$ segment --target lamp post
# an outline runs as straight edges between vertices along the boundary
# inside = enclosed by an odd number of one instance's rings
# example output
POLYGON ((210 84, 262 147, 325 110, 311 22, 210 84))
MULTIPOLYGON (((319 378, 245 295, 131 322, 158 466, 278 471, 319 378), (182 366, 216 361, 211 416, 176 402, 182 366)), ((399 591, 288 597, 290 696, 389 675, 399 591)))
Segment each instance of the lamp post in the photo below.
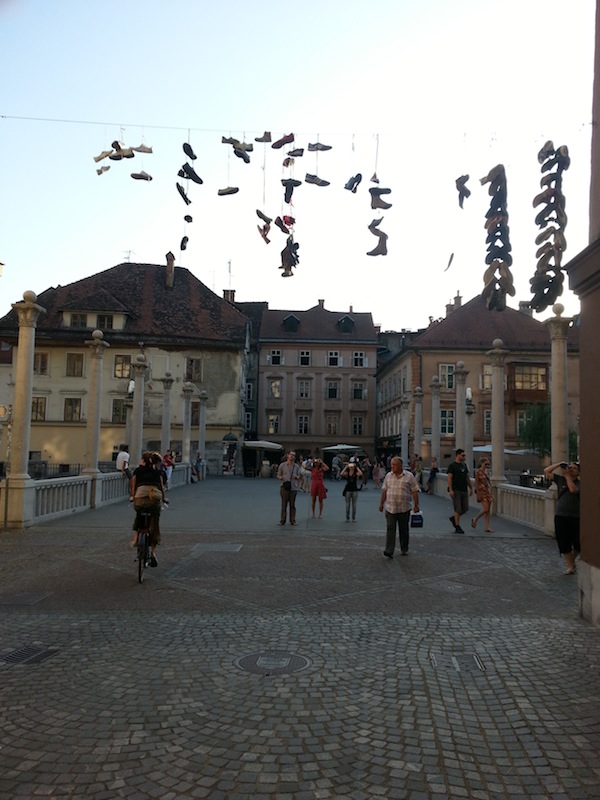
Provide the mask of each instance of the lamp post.
POLYGON ((465 449, 465 425, 466 421, 465 408, 465 401, 466 399, 465 392, 466 378, 470 371, 466 369, 463 361, 458 361, 455 368, 454 374, 456 381, 456 402, 455 439, 455 448, 461 448, 465 449))
POLYGON ((467 462, 470 471, 472 471, 474 462, 473 445, 473 416, 476 410, 475 406, 472 401, 472 390, 467 386, 466 393, 466 404, 465 408, 466 414, 466 425, 465 446, 465 450, 467 458, 467 462))

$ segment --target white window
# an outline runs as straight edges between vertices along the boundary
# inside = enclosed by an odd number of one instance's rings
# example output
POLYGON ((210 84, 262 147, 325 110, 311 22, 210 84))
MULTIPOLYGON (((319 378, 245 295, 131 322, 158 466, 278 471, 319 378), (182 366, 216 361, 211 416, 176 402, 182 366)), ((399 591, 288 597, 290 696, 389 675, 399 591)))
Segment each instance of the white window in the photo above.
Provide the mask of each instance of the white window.
POLYGON ((280 419, 279 415, 270 415, 268 418, 268 434, 278 434, 280 426, 280 419))
POLYGON ((326 395, 327 399, 338 399, 340 391, 340 385, 339 381, 327 381, 326 389, 327 393, 326 395))
POLYGON ((368 361, 363 351, 355 351, 353 354, 353 360, 352 362, 354 367, 363 367, 368 366, 368 361))
POLYGON ((112 399, 112 405, 111 422, 117 424, 125 424, 126 422, 127 411, 124 399, 112 399))
POLYGON ((311 381, 307 380, 298 380, 298 397, 301 398, 306 399, 310 398, 310 391, 311 381))
POLYGON ((203 359, 199 358, 186 358, 186 367, 185 380, 193 382, 203 382, 203 359))
POLYGON ((298 415, 298 434, 309 434, 309 419, 308 415, 298 415))
POLYGON ((338 431, 338 417, 334 415, 328 415, 326 418, 326 431, 328 435, 337 435, 338 431))
POLYGON ((75 328, 82 329, 87 327, 87 314, 81 313, 72 313, 70 320, 70 327, 75 328))
POLYGON ((361 400, 365 399, 366 395, 366 387, 364 381, 354 381, 352 384, 352 399, 357 400, 361 400))
POLYGON ((546 367, 533 365, 515 365, 514 372, 514 388, 518 390, 541 390, 545 391, 547 387, 546 378, 546 367))
POLYGON ((443 435, 453 435, 455 431, 454 430, 454 410, 450 409, 440 409, 440 433, 443 435))
POLYGON ((449 389, 455 389, 454 376, 455 364, 439 364, 439 379, 441 387, 449 389))
POLYGON ((115 355, 114 360, 114 369, 113 376, 116 378, 122 378, 129 379, 131 376, 131 355, 115 355))
POLYGON ((48 376, 48 353, 39 353, 35 352, 34 355, 34 362, 33 371, 34 375, 41 375, 48 376))
POLYGON ((66 397, 64 401, 64 421, 79 421, 81 418, 81 398, 70 398, 66 397))
POLYGON ((269 397, 274 398, 281 398, 282 394, 282 379, 271 379, 269 382, 269 397))
POLYGON ((113 329, 113 314, 97 314, 97 328, 102 331, 111 330, 113 329))
MULTIPOLYGON (((490 391, 492 388, 492 364, 483 365, 483 372, 480 374, 479 379, 480 387, 482 390, 486 390, 490 391)), ((503 378, 504 386, 504 390, 508 389, 507 388, 507 376, 505 372, 503 378)))
POLYGON ((44 421, 46 418, 46 397, 32 397, 31 417, 31 421, 44 421))
POLYGON ((490 409, 486 409, 488 410, 484 410, 484 435, 491 436, 491 427, 492 413, 490 409))
POLYGON ((269 360, 270 365, 279 365, 284 364, 281 350, 278 349, 274 349, 270 351, 269 360))
POLYGON ((363 433, 364 418, 361 416, 352 416, 352 434, 355 436, 361 436, 363 433))
POLYGON ((66 376, 71 377, 83 377, 83 353, 67 353, 66 358, 66 376))
POLYGON ((311 362, 311 351, 307 350, 301 350, 299 353, 299 366, 310 366, 311 362))
POLYGON ((340 356, 339 351, 329 351, 328 356, 327 365, 331 367, 336 366, 342 366, 342 360, 340 356))

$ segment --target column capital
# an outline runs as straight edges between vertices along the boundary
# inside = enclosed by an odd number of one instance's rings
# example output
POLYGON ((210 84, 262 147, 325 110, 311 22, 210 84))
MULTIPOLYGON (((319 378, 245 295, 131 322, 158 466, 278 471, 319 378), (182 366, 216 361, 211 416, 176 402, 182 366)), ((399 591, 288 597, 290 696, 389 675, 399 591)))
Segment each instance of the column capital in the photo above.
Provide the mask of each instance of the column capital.
POLYGON ((38 318, 41 313, 47 313, 45 309, 36 303, 37 296, 33 291, 29 290, 23 293, 23 301, 12 304, 12 308, 17 312, 19 327, 27 327, 36 328, 38 318))
POLYGON ((439 395, 440 391, 440 383, 438 375, 434 375, 430 384, 429 383, 429 387, 431 390, 432 394, 435 394, 439 395))
POLYGON ((413 392, 413 396, 415 400, 416 403, 421 402, 422 402, 424 394, 423 390, 420 386, 416 386, 413 392))
POLYGON ((92 333, 92 340, 86 340, 85 343, 90 350, 93 358, 102 359, 106 348, 111 346, 103 340, 104 333, 99 330, 94 330, 92 333))
POLYGON ((410 398, 408 394, 404 393, 401 398, 401 405, 404 409, 408 408, 408 407, 410 403, 410 398))
POLYGON ((135 359, 132 365, 136 376, 142 377, 147 370, 148 366, 148 362, 143 354, 138 354, 135 359))
POLYGON ((182 388, 182 392, 184 396, 185 397, 189 397, 193 394, 195 389, 194 385, 191 382, 187 381, 183 383, 182 388))
POLYGON ((486 355, 490 356, 492 361, 492 366, 503 367, 506 356, 511 352, 504 347, 504 342, 500 339, 495 339, 492 343, 492 350, 486 351, 486 355))
POLYGON ((476 408, 474 404, 470 401, 467 401, 465 408, 466 414, 471 415, 472 415, 476 412, 476 408))
POLYGON ((564 306, 559 303, 552 306, 555 317, 545 320, 544 324, 547 326, 551 340, 566 339, 568 334, 568 330, 572 322, 572 318, 564 318, 561 316, 564 311, 564 306))
POLYGON ((464 385, 467 377, 469 373, 469 370, 465 368, 465 365, 463 361, 457 361, 456 365, 453 373, 457 380, 457 382, 464 385))
POLYGON ((164 378, 158 379, 162 382, 164 391, 167 392, 171 391, 172 386, 174 382, 174 379, 171 372, 167 371, 164 378))

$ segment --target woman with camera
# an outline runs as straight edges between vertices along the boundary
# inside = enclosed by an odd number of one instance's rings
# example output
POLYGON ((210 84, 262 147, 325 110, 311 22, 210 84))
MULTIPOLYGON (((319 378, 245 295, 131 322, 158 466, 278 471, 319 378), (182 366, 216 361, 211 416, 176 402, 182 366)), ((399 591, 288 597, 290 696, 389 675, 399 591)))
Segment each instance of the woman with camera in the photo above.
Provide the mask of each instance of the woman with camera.
POLYGON ((556 483, 558 491, 554 521, 555 525, 555 535, 559 551, 563 557, 566 565, 565 575, 571 575, 576 573, 575 560, 580 551, 580 489, 579 485, 580 469, 578 462, 560 462, 544 468, 544 475, 556 483))
POLYGON ((323 502, 327 495, 327 490, 324 484, 324 474, 328 469, 327 465, 320 459, 314 459, 311 474, 311 505, 312 517, 315 518, 315 509, 317 497, 319 501, 319 518, 322 518, 323 502))

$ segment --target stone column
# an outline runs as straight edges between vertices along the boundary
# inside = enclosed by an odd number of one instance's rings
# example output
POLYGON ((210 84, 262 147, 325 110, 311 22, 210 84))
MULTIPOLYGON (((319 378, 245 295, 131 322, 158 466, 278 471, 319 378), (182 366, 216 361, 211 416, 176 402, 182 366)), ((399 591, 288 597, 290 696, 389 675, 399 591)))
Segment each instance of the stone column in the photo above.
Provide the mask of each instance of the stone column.
POLYGON ((560 317, 564 310, 564 306, 558 303, 551 307, 556 316, 545 321, 551 340, 551 463, 557 463, 563 461, 569 462, 568 400, 567 349, 567 338, 568 330, 572 320, 560 317))
POLYGON ((422 447, 423 430, 422 415, 423 389, 418 385, 413 392, 413 396, 415 405, 414 412, 414 447, 415 455, 423 456, 422 447))
POLYGON ((401 454, 404 468, 408 469, 410 463, 409 442, 409 413, 410 399, 407 393, 402 395, 401 402, 401 454))
POLYGON ((206 474, 206 466, 207 462, 206 453, 206 424, 207 396, 206 390, 200 390, 199 395, 200 408, 199 409, 199 424, 198 447, 202 460, 202 473, 199 477, 204 478, 206 474))
POLYGON ((466 459, 471 475, 473 475, 474 469, 473 436, 473 416, 476 410, 475 406, 472 402, 472 398, 470 395, 470 389, 467 389, 466 398, 466 405, 465 409, 466 413, 465 443, 464 448, 466 453, 467 459, 466 459))
POLYGON ((85 342, 89 349, 90 361, 89 379, 90 383, 88 405, 86 419, 85 455, 85 466, 83 472, 94 476, 100 474, 98 467, 99 443, 101 414, 102 378, 103 359, 104 351, 110 345, 103 340, 103 332, 95 329, 92 333, 92 339, 85 342))
POLYGON ((130 446, 132 438, 132 427, 133 405, 133 398, 128 397, 124 400, 124 404, 126 413, 125 432, 124 439, 122 444, 126 444, 130 446))
POLYGON ((147 369, 147 362, 144 354, 138 354, 133 365, 135 386, 134 391, 132 417, 132 422, 130 458, 131 468, 135 469, 140 461, 142 453, 143 431, 143 418, 145 383, 145 377, 147 369))
POLYGON ((182 464, 187 465, 191 463, 190 455, 191 443, 191 399, 194 392, 194 387, 191 382, 187 381, 182 385, 183 407, 183 419, 182 442, 182 464))
POLYGON ((170 433, 171 425, 171 391, 174 380, 171 372, 167 371, 164 378, 160 379, 163 385, 163 403, 161 429, 161 454, 166 453, 170 448, 171 437, 170 433))
POLYGON ((431 422, 431 437, 430 458, 437 458, 438 468, 441 467, 440 456, 440 387, 439 378, 436 374, 429 385, 431 392, 432 399, 431 422))
POLYGON ((45 313, 45 309, 36 304, 37 296, 32 290, 23 293, 23 300, 11 305, 17 315, 19 328, 17 357, 15 373, 15 384, 11 432, 10 475, 5 482, 5 528, 21 528, 30 526, 34 522, 35 484, 28 472, 29 449, 30 443, 35 331, 39 314, 45 313))
POLYGON ((19 327, 13 410, 11 469, 11 483, 14 490, 16 480, 29 480, 28 467, 31 421, 34 351, 35 347, 35 330, 40 313, 45 313, 45 309, 36 304, 37 296, 32 290, 23 293, 23 300, 11 305, 17 314, 19 327))
POLYGON ((492 349, 485 354, 491 358, 492 366, 492 405, 491 409, 492 415, 491 423, 492 433, 492 451, 491 458, 492 474, 491 478, 494 483, 505 482, 504 467, 505 456, 504 425, 504 363, 509 350, 505 349, 502 339, 495 339, 492 343, 492 349))
POLYGON ((454 373, 456 384, 455 428, 455 449, 460 448, 465 449, 466 420, 465 403, 466 405, 466 378, 470 371, 466 369, 463 361, 458 361, 455 368, 454 373))

